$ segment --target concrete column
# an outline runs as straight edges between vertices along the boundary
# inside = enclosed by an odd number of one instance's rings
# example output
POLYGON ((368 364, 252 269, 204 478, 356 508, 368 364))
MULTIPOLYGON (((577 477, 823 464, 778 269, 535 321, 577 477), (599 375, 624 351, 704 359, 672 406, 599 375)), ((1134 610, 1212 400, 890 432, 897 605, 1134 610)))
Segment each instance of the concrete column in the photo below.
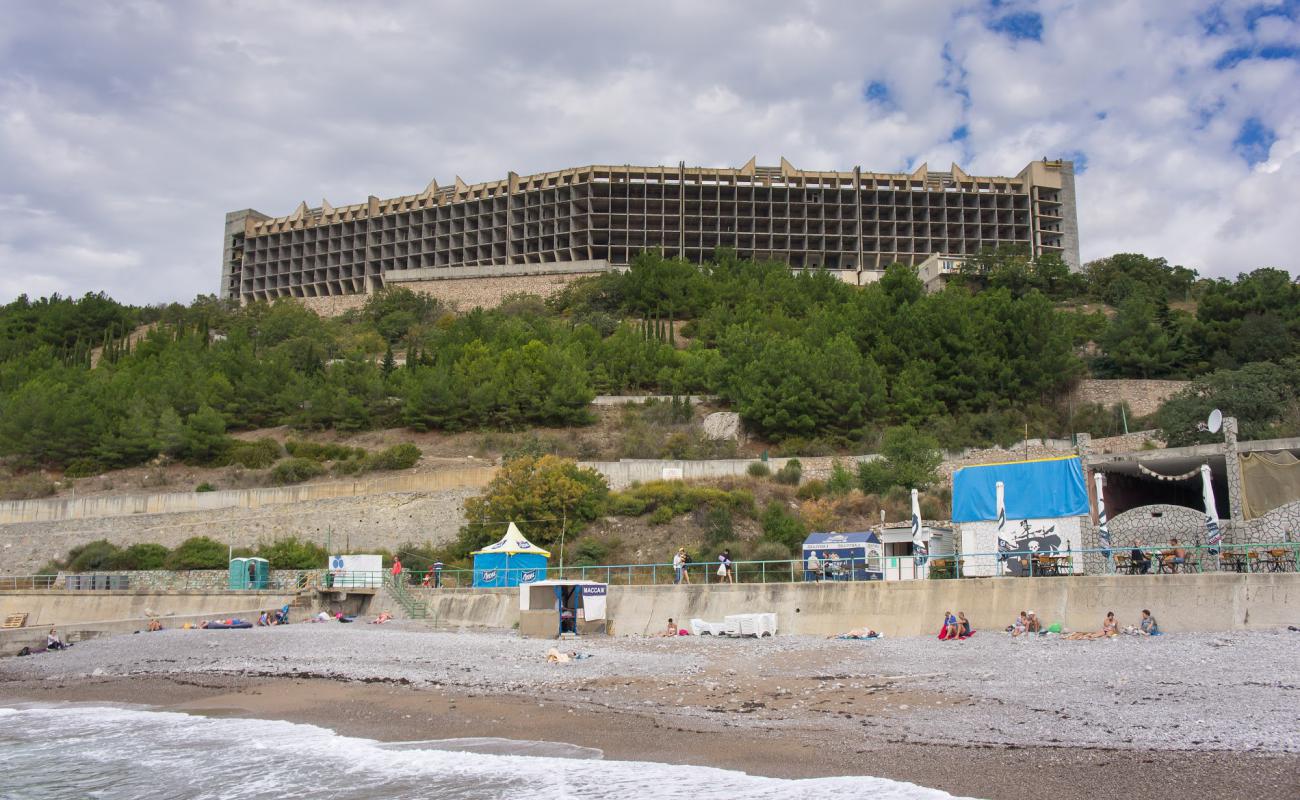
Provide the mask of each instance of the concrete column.
POLYGON ((1226 541, 1241 542, 1246 531, 1242 498, 1242 480, 1240 459, 1237 444, 1238 423, 1234 417, 1225 417, 1222 426, 1225 441, 1224 452, 1228 487, 1231 525, 1228 532, 1232 538, 1225 537, 1226 541))
POLYGON ((685 162, 680 160, 678 169, 679 179, 679 257, 685 260, 685 219, 686 215, 685 208, 685 190, 686 186, 685 175, 685 162))

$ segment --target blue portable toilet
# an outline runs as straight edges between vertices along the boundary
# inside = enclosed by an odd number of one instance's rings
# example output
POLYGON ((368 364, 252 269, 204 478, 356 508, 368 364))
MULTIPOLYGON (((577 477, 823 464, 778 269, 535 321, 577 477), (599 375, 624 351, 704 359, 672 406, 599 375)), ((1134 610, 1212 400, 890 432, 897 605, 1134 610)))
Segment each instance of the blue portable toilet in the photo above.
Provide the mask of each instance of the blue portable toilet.
POLYGON ((228 582, 228 588, 231 590, 245 590, 250 588, 250 576, 248 564, 249 558, 239 557, 231 559, 229 563, 228 582))
POLYGON ((269 579, 270 565, 266 559, 253 557, 249 558, 240 557, 232 559, 229 563, 228 580, 228 588, 232 590, 263 590, 269 587, 269 579))
POLYGON ((270 568, 269 561, 263 558, 253 557, 247 559, 248 584, 247 588, 257 590, 264 590, 269 588, 270 582, 269 578, 270 568))
POLYGON ((524 537, 515 524, 511 522, 504 537, 497 542, 473 553, 473 587, 512 587, 546 579, 549 552, 534 545, 524 537))
POLYGON ((883 549, 878 536, 870 532, 815 532, 808 535, 802 547, 802 557, 806 579, 859 580, 883 580, 883 549), (808 568, 808 558, 815 553, 819 561, 819 570, 815 576, 808 568))

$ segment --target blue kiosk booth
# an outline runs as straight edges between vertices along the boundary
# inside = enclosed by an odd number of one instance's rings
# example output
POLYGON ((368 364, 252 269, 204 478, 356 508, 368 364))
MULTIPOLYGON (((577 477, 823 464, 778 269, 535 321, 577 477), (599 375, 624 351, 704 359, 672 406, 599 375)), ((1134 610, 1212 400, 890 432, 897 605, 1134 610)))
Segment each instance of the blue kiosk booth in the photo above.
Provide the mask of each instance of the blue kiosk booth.
POLYGON ((511 522, 504 537, 497 542, 473 553, 473 587, 510 587, 546 580, 549 552, 533 544, 524 537, 515 524, 511 522))
POLYGON ((805 580, 849 580, 862 581, 883 579, 883 548, 877 535, 871 532, 815 532, 808 536, 802 546, 802 556, 805 580), (809 559, 816 554, 815 570, 810 568, 809 559))

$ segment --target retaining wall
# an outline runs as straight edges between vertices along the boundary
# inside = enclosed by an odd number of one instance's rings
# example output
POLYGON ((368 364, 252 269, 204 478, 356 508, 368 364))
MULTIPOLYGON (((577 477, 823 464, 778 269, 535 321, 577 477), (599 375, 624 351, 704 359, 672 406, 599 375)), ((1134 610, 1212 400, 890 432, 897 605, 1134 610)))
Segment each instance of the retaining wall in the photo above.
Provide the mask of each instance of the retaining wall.
POLYGON ((29 614, 26 624, 28 628, 65 627, 90 621, 144 619, 150 612, 163 617, 173 616, 230 614, 230 609, 272 609, 292 602, 296 595, 290 592, 228 591, 218 592, 53 591, 0 591, 0 616, 16 613, 29 614))
POLYGON ((335 481, 286 487, 200 492, 187 492, 81 497, 59 499, 0 502, 0 524, 55 521, 153 514, 179 513, 230 508, 256 508, 318 500, 399 492, 429 492, 486 485, 496 473, 496 466, 476 466, 405 474, 353 481, 335 481))
POLYGON ((1219 631, 1282 626, 1300 620, 1300 574, 1206 574, 1146 576, 1096 576, 1049 578, 997 578, 927 581, 679 586, 610 587, 609 610, 616 634, 643 634, 661 630, 669 617, 684 626, 693 617, 717 622, 730 613, 776 612, 781 634, 829 635, 866 626, 891 636, 937 635, 945 611, 965 611, 975 630, 1000 631, 1021 611, 1033 610, 1047 624, 1058 621, 1075 630, 1099 630, 1106 611, 1114 611, 1122 624, 1138 624, 1141 609, 1150 609, 1166 631, 1219 631))
POLYGON ((205 536, 236 547, 255 547, 259 542, 294 536, 338 549, 379 548, 394 550, 407 541, 441 543, 453 538, 464 523, 463 500, 481 491, 478 487, 425 492, 393 492, 305 501, 252 509, 227 508, 179 513, 164 513, 0 525, 0 574, 27 574, 35 572, 52 559, 63 558, 72 547, 104 538, 120 546, 153 541, 173 549, 190 537, 205 536))

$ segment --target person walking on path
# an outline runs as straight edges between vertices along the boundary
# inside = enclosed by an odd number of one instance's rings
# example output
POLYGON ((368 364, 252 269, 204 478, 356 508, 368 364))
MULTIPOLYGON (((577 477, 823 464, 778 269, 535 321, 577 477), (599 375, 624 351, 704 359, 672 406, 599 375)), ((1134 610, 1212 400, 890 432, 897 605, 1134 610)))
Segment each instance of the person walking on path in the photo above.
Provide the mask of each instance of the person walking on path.
POLYGON ((718 557, 719 565, 717 575, 728 583, 735 584, 735 571, 734 562, 732 561, 729 549, 725 549, 718 557))
POLYGON ((673 558, 674 580, 675 584, 690 583, 687 567, 689 559, 684 547, 679 549, 673 558))
POLYGON ((402 565, 399 557, 394 556, 391 572, 392 577, 395 584, 400 581, 402 572, 402 565))

